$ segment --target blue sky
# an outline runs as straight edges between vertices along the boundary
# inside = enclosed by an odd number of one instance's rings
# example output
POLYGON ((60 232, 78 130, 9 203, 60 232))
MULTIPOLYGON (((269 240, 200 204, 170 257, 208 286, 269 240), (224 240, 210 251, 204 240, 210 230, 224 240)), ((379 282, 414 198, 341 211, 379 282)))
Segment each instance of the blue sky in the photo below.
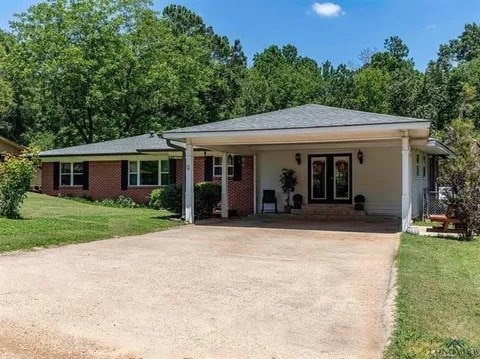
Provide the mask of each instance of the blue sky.
MULTIPOLYGON (((282 45, 290 43, 298 47, 300 54, 314 58, 320 63, 328 59, 336 65, 342 62, 356 64, 361 50, 367 48, 382 49, 384 39, 391 35, 399 35, 410 48, 410 53, 419 69, 424 69, 429 60, 435 58, 439 45, 459 35, 465 23, 480 21, 480 0, 403 0, 391 1, 369 0, 329 0, 325 1, 289 0, 179 0, 175 3, 184 5, 201 15, 207 24, 213 26, 216 32, 232 39, 239 38, 250 61, 255 53, 260 51, 272 44, 282 45)), ((32 0, 10 0, 0 2, 0 26, 5 28, 14 13, 26 10, 29 6, 40 1, 32 0)), ((155 0, 155 6, 159 11, 171 1, 155 0)))

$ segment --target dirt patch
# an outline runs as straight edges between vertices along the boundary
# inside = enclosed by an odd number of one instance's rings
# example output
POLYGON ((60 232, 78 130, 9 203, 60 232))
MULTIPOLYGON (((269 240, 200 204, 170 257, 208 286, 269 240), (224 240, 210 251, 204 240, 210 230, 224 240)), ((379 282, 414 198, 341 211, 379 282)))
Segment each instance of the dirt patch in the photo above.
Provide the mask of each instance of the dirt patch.
POLYGON ((62 358, 75 359, 136 359, 141 358, 131 353, 128 353, 123 350, 103 345, 98 343, 56 333, 40 328, 33 324, 27 325, 21 325, 15 322, 7 320, 0 320, 0 357, 6 359, 29 359, 33 358, 40 359, 62 358))

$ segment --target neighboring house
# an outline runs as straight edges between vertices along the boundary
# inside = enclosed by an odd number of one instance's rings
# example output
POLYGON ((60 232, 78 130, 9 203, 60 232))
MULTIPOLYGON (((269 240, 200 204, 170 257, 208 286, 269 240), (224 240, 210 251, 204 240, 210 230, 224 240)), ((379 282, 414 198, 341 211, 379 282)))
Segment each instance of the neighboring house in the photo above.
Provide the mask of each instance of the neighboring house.
POLYGON ((302 195, 307 212, 321 214, 333 207, 340 212, 355 216, 352 205, 355 196, 360 194, 366 197, 365 210, 367 214, 388 216, 402 219, 402 228, 406 230, 414 217, 422 214, 422 197, 425 189, 436 190, 437 163, 439 158, 455 157, 453 153, 441 143, 430 137, 430 121, 421 119, 362 112, 316 105, 305 105, 283 110, 168 131, 160 137, 153 133, 129 138, 41 152, 43 171, 43 192, 52 195, 66 194, 80 196, 89 196, 98 199, 128 196, 139 202, 145 202, 152 189, 171 183, 183 183, 185 195, 184 202, 185 217, 188 222, 194 221, 194 183, 213 180, 222 184, 222 217, 228 217, 228 210, 236 210, 241 216, 261 212, 263 190, 276 190, 279 211, 283 211, 284 198, 280 186, 279 177, 283 167, 296 170, 299 182, 294 192, 302 195))
MULTIPOLYGON (((255 214, 260 210, 263 190, 275 189, 279 203, 283 203, 279 179, 281 168, 291 168, 297 172, 299 183, 294 192, 302 194, 306 204, 317 209, 320 214, 322 208, 333 206, 351 208, 355 195, 361 194, 366 197, 365 209, 367 213, 394 216, 402 219, 402 229, 407 230, 413 218, 421 214, 423 190, 435 187, 437 158, 455 157, 453 153, 441 143, 430 137, 431 122, 427 120, 363 112, 317 105, 306 105, 283 110, 168 131, 163 134, 163 138, 185 143, 186 163, 185 188, 185 214, 187 222, 194 222, 194 199, 193 186, 197 164, 194 154, 195 147, 222 153, 223 160, 231 153, 240 154, 249 158, 253 157, 253 199, 252 210, 255 214)), ((231 207, 227 177, 222 175, 222 216, 227 217, 227 209, 231 207)))
MULTIPOLYGON (((169 184, 183 183, 183 148, 181 143, 169 145, 165 139, 152 133, 123 139, 46 151, 41 153, 43 180, 42 192, 51 195, 62 195, 87 196, 98 200, 123 196, 129 197, 138 203, 145 203, 152 190, 169 184)), ((227 169, 229 186, 230 208, 235 209, 239 215, 247 215, 253 213, 253 180, 252 175, 253 157, 232 155, 226 158, 228 163, 227 169)), ((195 182, 212 181, 220 182, 222 173, 220 152, 195 149, 195 182)))
POLYGON ((23 146, 19 145, 12 141, 4 137, 0 136, 0 155, 3 154, 9 153, 10 154, 16 155, 20 154, 23 149, 23 146))

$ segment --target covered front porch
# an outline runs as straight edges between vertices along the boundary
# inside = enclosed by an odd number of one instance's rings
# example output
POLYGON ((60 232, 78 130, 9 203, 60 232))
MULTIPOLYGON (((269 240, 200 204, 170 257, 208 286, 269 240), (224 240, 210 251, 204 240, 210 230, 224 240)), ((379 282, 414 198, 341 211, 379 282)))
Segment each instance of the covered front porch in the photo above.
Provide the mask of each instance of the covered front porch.
POLYGON ((307 105, 296 108, 165 132, 164 138, 186 142, 185 170, 185 219, 192 224, 194 220, 193 176, 194 170, 193 150, 199 147, 222 153, 222 217, 228 217, 229 202, 228 175, 228 159, 230 154, 253 157, 253 214, 261 213, 265 190, 275 190, 278 213, 283 211, 285 201, 279 180, 282 168, 294 169, 298 178, 298 183, 293 194, 301 194, 303 205, 353 207, 355 195, 365 196, 365 214, 387 216, 401 220, 404 232, 408 229, 414 216, 421 214, 421 194, 428 185, 427 155, 448 155, 448 151, 436 141, 429 138, 430 121, 364 113, 315 105, 307 105), (340 125, 332 122, 337 115, 344 123, 340 125), (284 122, 272 127, 273 119, 284 122))

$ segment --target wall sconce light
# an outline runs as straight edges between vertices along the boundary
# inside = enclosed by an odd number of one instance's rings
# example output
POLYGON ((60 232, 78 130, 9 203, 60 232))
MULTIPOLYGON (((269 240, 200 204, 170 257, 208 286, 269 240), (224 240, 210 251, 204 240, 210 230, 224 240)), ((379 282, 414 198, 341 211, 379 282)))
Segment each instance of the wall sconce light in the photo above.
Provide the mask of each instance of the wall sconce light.
POLYGON ((228 163, 229 165, 233 164, 233 157, 230 153, 228 156, 228 163))
POLYGON ((296 161, 299 166, 301 163, 301 155, 300 153, 296 153, 295 158, 296 161))
POLYGON ((360 149, 357 154, 357 158, 360 164, 363 164, 364 160, 364 155, 362 151, 360 149))

